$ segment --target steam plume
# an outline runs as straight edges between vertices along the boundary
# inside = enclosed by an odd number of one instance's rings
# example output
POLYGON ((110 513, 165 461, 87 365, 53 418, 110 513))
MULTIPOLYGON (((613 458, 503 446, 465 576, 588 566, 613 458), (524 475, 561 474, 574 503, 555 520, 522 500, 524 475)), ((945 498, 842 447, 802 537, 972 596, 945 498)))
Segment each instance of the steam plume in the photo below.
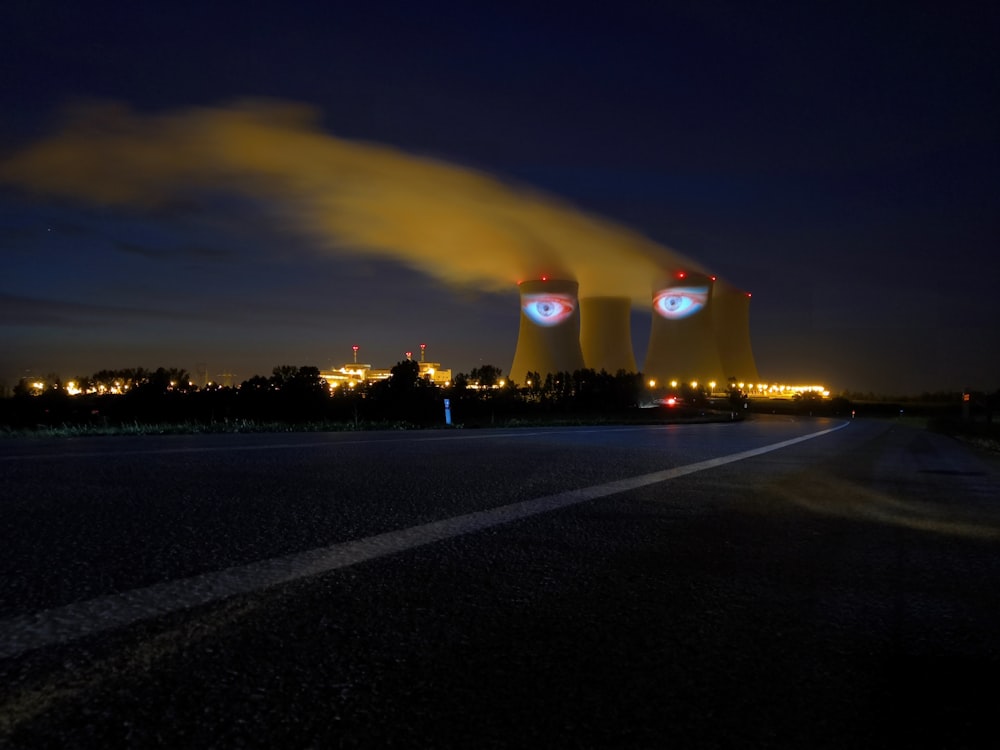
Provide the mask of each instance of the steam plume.
POLYGON ((383 146, 344 140, 320 130, 316 113, 304 106, 271 102, 250 102, 228 107, 188 109, 157 115, 139 115, 120 105, 99 105, 77 111, 58 132, 0 161, 0 182, 44 194, 121 207, 152 208, 175 200, 191 190, 224 190, 251 197, 276 211, 295 230, 316 237, 327 250, 344 253, 370 253, 396 260, 453 285, 508 291, 518 279, 549 275, 576 279, 588 295, 628 296, 638 305, 648 306, 651 280, 667 268, 702 269, 698 264, 615 223, 579 212, 553 198, 505 184, 486 174, 383 146))

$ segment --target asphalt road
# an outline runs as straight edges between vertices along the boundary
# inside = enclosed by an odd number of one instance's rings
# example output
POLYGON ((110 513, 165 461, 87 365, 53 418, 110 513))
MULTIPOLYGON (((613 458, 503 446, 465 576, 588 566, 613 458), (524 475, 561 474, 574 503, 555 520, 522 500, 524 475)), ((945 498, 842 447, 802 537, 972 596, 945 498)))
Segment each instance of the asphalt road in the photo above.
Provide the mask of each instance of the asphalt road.
POLYGON ((11 747, 658 747, 991 747, 1000 652, 1000 458, 896 422, 757 418, 743 423, 645 427, 123 438, 0 442, 0 745, 11 747))

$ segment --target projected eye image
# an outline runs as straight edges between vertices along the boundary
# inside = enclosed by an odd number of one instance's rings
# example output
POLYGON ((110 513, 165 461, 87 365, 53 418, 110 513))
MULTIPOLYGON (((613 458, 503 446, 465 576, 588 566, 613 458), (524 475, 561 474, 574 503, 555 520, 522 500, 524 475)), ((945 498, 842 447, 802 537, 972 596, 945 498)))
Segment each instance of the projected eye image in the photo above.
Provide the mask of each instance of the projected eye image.
POLYGON ((672 287, 660 291, 653 299, 653 307, 659 315, 668 319, 680 319, 685 318, 699 311, 707 303, 709 287, 672 287))
POLYGON ((522 295, 522 308, 525 314, 536 324, 546 327, 558 325, 568 319, 575 310, 575 302, 573 296, 554 294, 522 295))

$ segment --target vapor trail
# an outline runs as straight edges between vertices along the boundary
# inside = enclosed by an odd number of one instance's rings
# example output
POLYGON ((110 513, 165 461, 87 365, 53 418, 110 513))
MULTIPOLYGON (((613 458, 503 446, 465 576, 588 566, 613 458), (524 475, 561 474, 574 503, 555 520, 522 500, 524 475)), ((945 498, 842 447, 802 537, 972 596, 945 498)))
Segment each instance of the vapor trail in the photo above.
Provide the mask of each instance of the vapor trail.
POLYGON ((156 115, 141 115, 117 104, 78 109, 59 131, 0 161, 0 181, 26 190, 99 204, 150 209, 176 200, 192 190, 225 190, 260 201, 286 220, 289 229, 309 235, 331 252, 373 254, 398 261, 449 284, 507 291, 517 280, 546 274, 579 280, 581 295, 629 296, 638 304, 648 306, 652 281, 674 267, 705 270, 698 264, 624 226, 579 211, 551 197, 509 185, 480 172, 382 146, 341 139, 320 130, 316 113, 306 106, 271 102, 250 102, 227 107, 188 109, 156 115))

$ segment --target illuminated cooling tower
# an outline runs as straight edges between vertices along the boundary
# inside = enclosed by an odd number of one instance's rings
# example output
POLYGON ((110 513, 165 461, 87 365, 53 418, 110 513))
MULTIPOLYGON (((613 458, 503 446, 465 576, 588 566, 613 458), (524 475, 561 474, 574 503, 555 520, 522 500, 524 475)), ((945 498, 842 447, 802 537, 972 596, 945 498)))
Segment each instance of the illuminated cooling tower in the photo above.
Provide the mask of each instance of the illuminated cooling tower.
POLYGON ((581 330, 580 341, 583 357, 586 367, 599 372, 604 370, 612 375, 621 370, 632 373, 637 371, 632 345, 630 327, 631 299, 627 297, 592 297, 580 299, 581 330))
POLYGON ((713 277, 690 273, 678 273, 670 282, 654 292, 652 302, 653 309, 649 344, 643 373, 647 378, 654 379, 662 385, 674 380, 685 383, 696 381, 703 384, 711 381, 726 383, 725 374, 719 357, 712 317, 712 295, 713 277))
POLYGON ((548 373, 571 372, 585 368, 579 340, 580 320, 577 282, 561 280, 533 280, 523 282, 519 285, 521 308, 520 324, 517 345, 509 377, 518 384, 525 384, 528 372, 537 372, 542 378, 548 373))
POLYGON ((733 378, 738 382, 759 382, 759 377, 752 351, 749 326, 749 316, 750 294, 741 290, 719 279, 713 286, 711 301, 712 309, 712 319, 720 357, 726 378, 733 378))

